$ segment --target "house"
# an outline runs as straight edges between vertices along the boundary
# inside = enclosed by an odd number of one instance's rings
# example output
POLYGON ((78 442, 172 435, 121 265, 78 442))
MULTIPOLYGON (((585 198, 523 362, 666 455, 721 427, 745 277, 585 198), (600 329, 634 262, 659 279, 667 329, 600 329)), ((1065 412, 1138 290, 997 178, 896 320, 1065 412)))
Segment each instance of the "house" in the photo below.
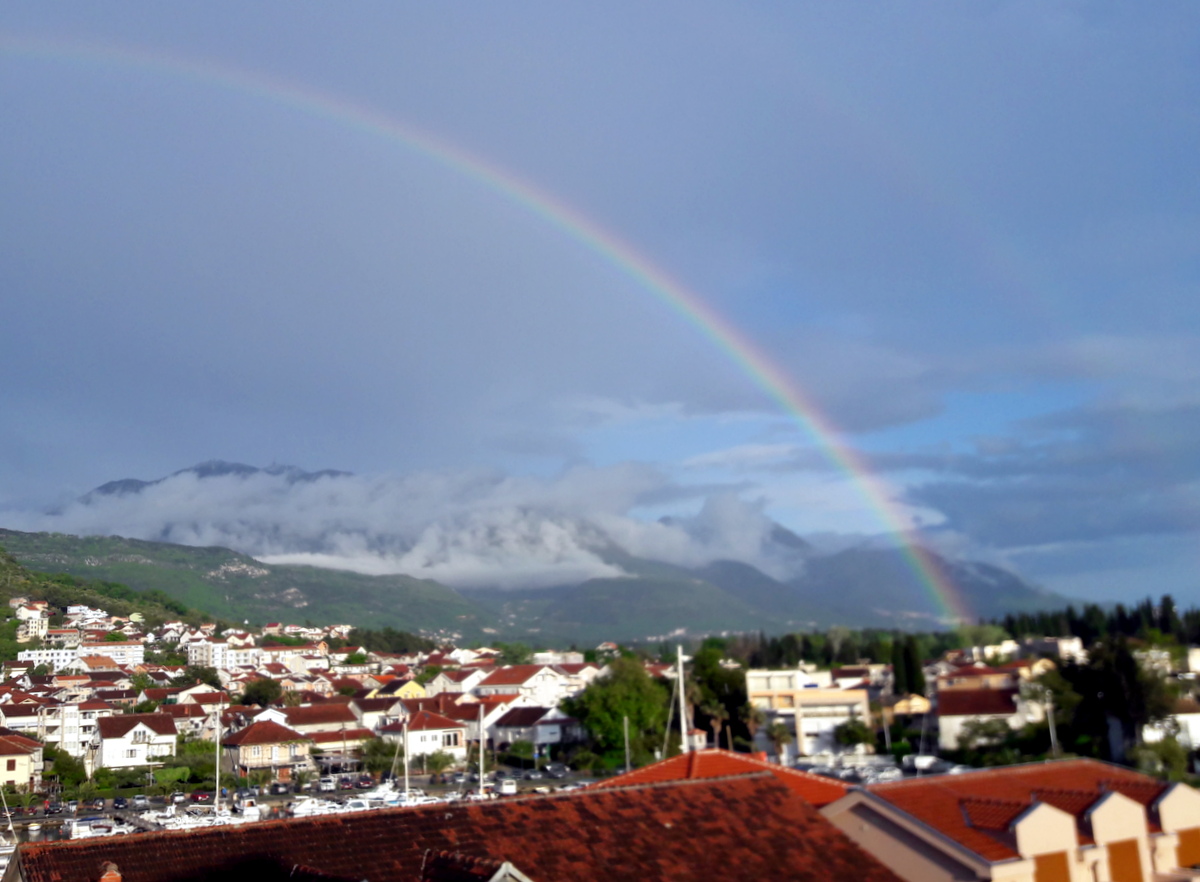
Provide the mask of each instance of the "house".
POLYGON ((550 707, 557 706, 562 700, 575 694, 568 676, 552 666, 532 665, 510 665, 491 671, 472 691, 479 697, 500 694, 519 694, 525 703, 550 707))
POLYGON ((932 705, 931 701, 924 696, 913 693, 903 695, 894 695, 883 698, 881 702, 882 715, 885 725, 891 725, 897 717, 921 717, 930 712, 932 705))
POLYGON ((30 792, 41 787, 44 764, 43 757, 43 745, 36 740, 25 736, 13 730, 0 728, 0 784, 16 787, 26 792, 30 792))
MULTIPOLYGON (((464 723, 430 711, 424 710, 409 715, 407 722, 407 741, 404 745, 405 754, 410 757, 428 755, 442 751, 448 753, 458 762, 466 761, 467 727, 464 723)), ((405 723, 392 723, 380 728, 380 736, 389 741, 404 741, 405 723)))
POLYGON ((225 736, 221 742, 224 750, 222 769, 244 777, 255 770, 269 770, 276 779, 287 781, 298 771, 310 771, 313 767, 310 756, 311 741, 308 737, 273 720, 259 720, 233 734, 225 736))
POLYGON ((1023 657, 1040 656, 1056 657, 1064 661, 1070 661, 1080 664, 1087 664, 1088 654, 1080 637, 1026 637, 1022 642, 1020 652, 1023 657))
POLYGON ((937 712, 940 749, 951 750, 959 748, 962 735, 969 723, 1002 720, 1012 729, 1019 729, 1028 723, 1037 723, 1045 718, 1043 707, 1039 703, 1025 699, 1017 688, 993 689, 954 689, 938 693, 937 712))
POLYGON ((1019 679, 1015 670, 970 664, 955 667, 951 673, 936 678, 936 689, 939 694, 952 690, 1014 689, 1019 685, 1019 679))
POLYGON ((84 759, 89 776, 98 768, 114 768, 147 767, 155 758, 175 755, 177 730, 173 718, 164 714, 121 714, 101 717, 96 722, 95 734, 84 759))
POLYGON ((435 696, 444 692, 461 694, 471 691, 488 677, 489 672, 484 669, 475 668, 471 669, 447 669, 440 671, 424 685, 424 696, 435 696))
POLYGON ((465 802, 124 837, 97 837, 69 843, 27 843, 20 846, 6 871, 5 882, 49 882, 53 880, 97 880, 104 870, 129 882, 176 882, 183 879, 360 880, 375 882, 606 882, 632 878, 644 882, 759 882, 770 879, 812 882, 897 882, 899 878, 768 773, 715 780, 693 780, 474 803, 465 802))
POLYGON ((500 749, 519 741, 528 742, 537 746, 581 741, 578 722, 557 708, 535 707, 512 707, 495 722, 488 732, 492 740, 500 749))
POLYGON ((820 809, 829 820, 909 882, 959 879, 1004 880, 1008 882, 1090 882, 1095 879, 1123 882, 1194 878, 1194 873, 1179 871, 1200 863, 1200 793, 1184 784, 1170 784, 1123 768, 1087 758, 1006 767, 962 774, 915 778, 852 789, 845 797, 820 809))
POLYGON ((1171 714, 1163 720, 1147 725, 1143 729, 1143 740, 1148 743, 1160 741, 1169 735, 1174 735, 1185 748, 1193 750, 1200 746, 1200 704, 1194 698, 1180 698, 1175 701, 1171 714))

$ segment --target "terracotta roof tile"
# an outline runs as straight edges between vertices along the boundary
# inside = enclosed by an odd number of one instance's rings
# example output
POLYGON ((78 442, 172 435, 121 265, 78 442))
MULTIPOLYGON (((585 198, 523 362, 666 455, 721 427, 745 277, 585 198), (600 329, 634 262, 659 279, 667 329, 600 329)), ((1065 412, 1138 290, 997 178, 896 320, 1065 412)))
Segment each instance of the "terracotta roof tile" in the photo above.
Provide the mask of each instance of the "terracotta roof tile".
POLYGON ((963 801, 984 801, 1018 803, 1030 808, 1041 794, 1043 801, 1077 816, 1106 792, 1112 790, 1161 793, 1167 785, 1139 773, 1093 759, 1071 759, 1004 767, 954 775, 939 775, 871 785, 866 790, 992 862, 1018 857, 1012 843, 994 835, 995 827, 981 828, 970 823, 973 816, 964 811, 963 801), (1086 794, 1093 795, 1089 803, 1085 798, 1086 794))
POLYGON ((950 716, 1009 715, 1016 713, 1016 700, 1018 689, 956 689, 939 691, 938 696, 938 715, 943 717, 950 716))
POLYGON ((97 718, 97 724, 98 730, 102 738, 118 738, 122 737, 131 731, 139 724, 143 724, 159 735, 176 735, 177 731, 175 725, 174 718, 164 714, 152 713, 150 714, 121 714, 97 718))
POLYGON ((224 738, 222 744, 226 746, 240 746, 245 745, 285 743, 309 740, 307 736, 269 720, 256 722, 245 728, 224 738))
POLYGON ((850 790, 850 785, 811 773, 764 761, 748 755, 715 748, 711 748, 678 755, 592 785, 592 789, 693 779, 705 779, 753 773, 769 772, 807 803, 820 807, 840 799, 850 790))
MULTIPOLYGON (((251 863, 257 861, 256 879, 275 880, 296 866, 322 875, 385 882, 419 882, 431 858, 465 869, 508 861, 537 882, 589 882, 635 878, 641 882, 759 882, 763 879, 788 879, 797 882, 899 882, 895 875, 769 774, 718 780, 690 781, 650 786, 579 791, 568 794, 346 814, 181 832, 22 845, 16 858, 25 882, 96 879, 103 862, 115 862, 125 882, 166 882, 179 879, 244 878, 251 863), (268 858, 275 871, 263 874, 261 865, 268 858)), ((459 882, 463 876, 424 877, 459 882)))

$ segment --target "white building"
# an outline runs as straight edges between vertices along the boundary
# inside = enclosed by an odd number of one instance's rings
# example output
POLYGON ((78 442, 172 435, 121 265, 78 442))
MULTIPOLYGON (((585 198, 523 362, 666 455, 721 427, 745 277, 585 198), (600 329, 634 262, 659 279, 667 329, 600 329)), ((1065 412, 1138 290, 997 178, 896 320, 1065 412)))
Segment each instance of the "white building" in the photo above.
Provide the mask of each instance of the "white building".
POLYGON ((97 655, 109 657, 120 666, 131 666, 143 664, 145 656, 145 645, 140 641, 104 641, 102 642, 83 642, 79 648, 79 656, 86 656, 97 655))
POLYGON ((103 716, 97 721, 95 734, 84 760, 84 765, 90 776, 97 769, 120 769, 150 766, 159 757, 175 755, 175 721, 165 714, 117 714, 113 716, 103 716))
POLYGON ((30 650, 22 650, 18 652, 18 661, 33 663, 35 667, 44 665, 54 672, 62 670, 78 659, 80 654, 79 646, 70 648, 63 647, 59 648, 49 648, 30 650))
POLYGON ((121 714, 98 719, 96 731, 85 759, 85 767, 90 776, 97 768, 124 768, 149 766, 157 757, 172 756, 175 752, 177 731, 174 720, 169 716, 161 714, 121 714))

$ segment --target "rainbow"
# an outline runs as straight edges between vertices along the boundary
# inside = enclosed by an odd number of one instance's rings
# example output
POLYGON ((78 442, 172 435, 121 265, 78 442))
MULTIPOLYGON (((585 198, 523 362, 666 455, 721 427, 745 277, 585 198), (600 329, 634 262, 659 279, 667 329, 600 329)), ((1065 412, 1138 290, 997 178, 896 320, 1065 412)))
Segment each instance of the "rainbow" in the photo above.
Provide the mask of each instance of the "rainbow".
POLYGON ((973 618, 961 594, 929 551, 920 545, 892 501, 889 489, 874 473, 862 456, 840 440, 840 433, 815 405, 745 334, 703 300, 611 231, 511 172, 442 139, 344 97, 288 82, 258 72, 136 48, 69 41, 16 38, 0 34, 0 53, 40 59, 110 65, 150 71, 220 87, 294 109, 393 142, 482 185, 517 204, 609 262, 659 300, 717 348, 788 414, 816 443, 828 461, 850 478, 851 483, 880 523, 899 540, 906 561, 946 619, 969 621, 973 618))

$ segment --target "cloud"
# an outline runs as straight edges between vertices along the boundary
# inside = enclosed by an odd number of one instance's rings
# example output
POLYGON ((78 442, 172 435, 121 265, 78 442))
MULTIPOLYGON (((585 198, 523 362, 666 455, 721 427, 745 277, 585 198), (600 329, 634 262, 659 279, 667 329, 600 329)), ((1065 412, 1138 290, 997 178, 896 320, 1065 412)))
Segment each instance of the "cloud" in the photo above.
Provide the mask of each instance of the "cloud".
POLYGON ((508 588, 553 586, 624 574, 612 550, 686 566, 698 566, 718 558, 739 558, 777 572, 797 564, 766 541, 774 525, 759 502, 745 502, 729 491, 708 497, 698 515, 669 523, 642 520, 630 515, 637 506, 686 492, 649 465, 624 464, 603 468, 576 466, 552 478, 516 476, 485 470, 365 476, 335 473, 298 478, 293 470, 184 470, 130 493, 92 493, 49 515, 8 514, 8 522, 21 529, 89 535, 115 535, 189 545, 230 547, 269 562, 310 564, 375 574, 402 573, 459 587, 508 588))

